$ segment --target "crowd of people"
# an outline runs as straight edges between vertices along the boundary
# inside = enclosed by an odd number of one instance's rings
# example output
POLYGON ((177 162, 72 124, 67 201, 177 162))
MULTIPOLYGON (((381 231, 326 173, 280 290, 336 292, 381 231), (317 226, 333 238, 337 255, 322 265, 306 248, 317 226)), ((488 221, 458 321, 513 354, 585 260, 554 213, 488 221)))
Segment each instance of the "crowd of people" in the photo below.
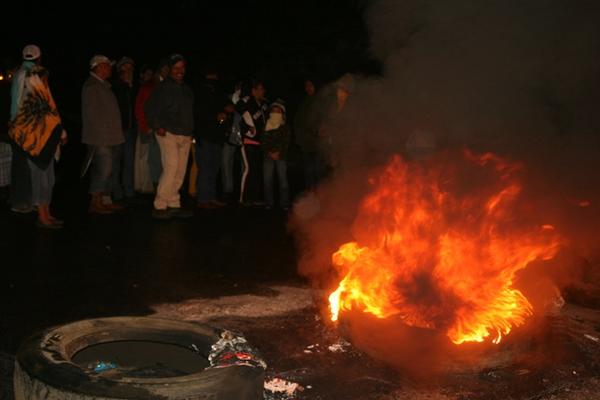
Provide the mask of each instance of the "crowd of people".
MULTIPOLYGON (((305 190, 311 190, 330 172, 335 159, 328 127, 340 113, 352 89, 353 79, 349 74, 319 91, 312 79, 304 80, 305 93, 292 121, 288 119, 286 102, 280 98, 268 102, 265 83, 257 78, 240 81, 230 91, 220 85, 217 71, 206 70, 201 83, 190 86, 186 81, 186 59, 180 54, 173 54, 159 62, 156 68, 146 65, 137 68, 133 59, 124 56, 116 62, 103 55, 94 55, 89 62, 89 76, 81 89, 81 140, 87 151, 81 173, 89 176, 90 213, 106 215, 120 211, 139 193, 153 193, 153 217, 159 219, 192 217, 194 211, 182 205, 181 196, 184 180, 188 177, 187 191, 196 201, 196 208, 210 210, 236 203, 256 207, 289 209, 291 201, 287 162, 291 144, 295 143, 301 150, 305 190)), ((10 98, 10 113, 6 131, 0 142, 0 185, 7 193, 11 211, 19 213, 37 212, 37 227, 60 230, 64 222, 53 216, 50 208, 54 183, 54 163, 60 159, 60 150, 68 137, 50 90, 47 69, 41 65, 42 53, 37 45, 27 45, 22 52, 23 62, 12 78, 10 98)))

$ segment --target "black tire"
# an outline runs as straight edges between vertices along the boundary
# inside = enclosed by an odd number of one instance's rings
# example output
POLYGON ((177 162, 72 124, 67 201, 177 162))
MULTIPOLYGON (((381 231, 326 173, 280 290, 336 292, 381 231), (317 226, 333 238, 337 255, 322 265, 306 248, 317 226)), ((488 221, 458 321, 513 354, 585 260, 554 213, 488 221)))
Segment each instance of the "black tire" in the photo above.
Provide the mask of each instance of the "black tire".
POLYGON ((46 330, 27 339, 20 348, 15 361, 14 382, 15 400, 76 400, 141 399, 234 400, 251 400, 263 398, 264 369, 258 367, 236 366, 221 368, 208 368, 198 373, 170 378, 133 378, 111 379, 94 375, 71 361, 71 357, 80 350, 94 344, 126 340, 154 341, 188 347, 194 344, 202 355, 208 356, 212 345, 220 339, 219 330, 195 323, 144 317, 116 317, 80 321, 46 330))

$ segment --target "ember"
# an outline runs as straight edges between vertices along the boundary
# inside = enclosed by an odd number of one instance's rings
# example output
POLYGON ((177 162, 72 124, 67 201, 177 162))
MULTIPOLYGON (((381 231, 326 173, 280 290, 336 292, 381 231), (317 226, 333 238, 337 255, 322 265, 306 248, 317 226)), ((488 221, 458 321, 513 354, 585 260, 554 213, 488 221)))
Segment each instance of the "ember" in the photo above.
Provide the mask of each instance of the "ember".
POLYGON ((522 186, 517 177, 522 165, 508 162, 491 153, 477 155, 464 150, 458 157, 446 155, 422 164, 405 162, 398 156, 394 157, 380 176, 372 181, 373 191, 363 201, 353 227, 354 241, 344 244, 333 254, 332 263, 343 279, 329 297, 332 320, 336 321, 342 312, 354 309, 382 318, 396 318, 409 326, 443 331, 453 343, 492 341, 496 344, 515 327, 521 326, 533 312, 533 307, 523 293, 514 287, 515 274, 533 261, 553 259, 562 241, 552 226, 533 219, 521 200, 522 186))

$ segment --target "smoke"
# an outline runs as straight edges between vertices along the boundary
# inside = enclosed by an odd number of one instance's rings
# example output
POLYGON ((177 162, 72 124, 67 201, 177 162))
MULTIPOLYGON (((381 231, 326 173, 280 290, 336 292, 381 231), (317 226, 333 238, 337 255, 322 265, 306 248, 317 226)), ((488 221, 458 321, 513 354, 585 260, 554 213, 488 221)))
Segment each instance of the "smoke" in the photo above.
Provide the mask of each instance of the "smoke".
MULTIPOLYGON (((369 177, 377 174, 394 153, 415 160, 440 150, 467 147, 477 152, 492 152, 524 164, 525 195, 530 203, 532 212, 542 217, 566 238, 566 247, 551 265, 533 266, 523 277, 522 287, 538 294, 532 301, 535 307, 543 307, 555 294, 552 288, 573 285, 589 273, 589 266, 600 260, 597 240, 600 221, 600 3, 592 0, 563 1, 559 0, 488 0, 484 1, 380 0, 368 7, 365 19, 369 29, 371 53, 384 65, 382 77, 362 77, 355 74, 348 101, 326 130, 333 147, 334 172, 317 190, 298 202, 292 226, 298 240, 301 255, 299 271, 325 293, 334 288, 340 280, 331 269, 331 256, 341 244, 353 240, 351 228, 361 200, 369 190, 369 177)), ((360 330, 351 335, 357 340, 366 335, 360 330)))

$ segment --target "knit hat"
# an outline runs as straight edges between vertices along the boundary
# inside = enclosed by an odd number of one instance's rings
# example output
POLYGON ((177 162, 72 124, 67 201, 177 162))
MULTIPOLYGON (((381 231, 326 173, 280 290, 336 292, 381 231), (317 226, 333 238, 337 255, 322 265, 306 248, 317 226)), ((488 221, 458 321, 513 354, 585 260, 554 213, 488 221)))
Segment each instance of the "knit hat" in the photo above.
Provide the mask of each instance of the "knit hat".
POLYGON ((185 63, 185 58, 180 54, 176 53, 169 56, 168 59, 169 66, 172 66, 181 61, 184 61, 185 63))
POLYGON ((39 47, 38 46, 33 44, 28 44, 30 45, 25 46, 22 52, 23 59, 26 60, 34 60, 38 59, 41 55, 41 51, 39 47))
POLYGON ((119 71, 124 64, 131 64, 133 67, 135 64, 134 60, 128 57, 124 56, 117 62, 116 66, 119 71))
POLYGON ((281 98, 277 98, 273 103, 272 102, 269 108, 271 109, 274 107, 279 107, 283 112, 285 115, 286 111, 285 102, 281 98))

